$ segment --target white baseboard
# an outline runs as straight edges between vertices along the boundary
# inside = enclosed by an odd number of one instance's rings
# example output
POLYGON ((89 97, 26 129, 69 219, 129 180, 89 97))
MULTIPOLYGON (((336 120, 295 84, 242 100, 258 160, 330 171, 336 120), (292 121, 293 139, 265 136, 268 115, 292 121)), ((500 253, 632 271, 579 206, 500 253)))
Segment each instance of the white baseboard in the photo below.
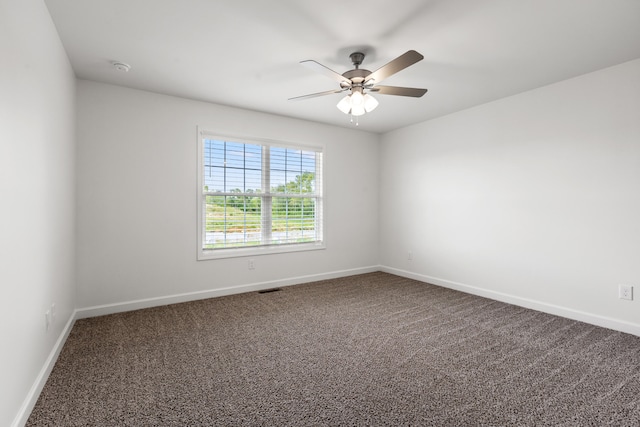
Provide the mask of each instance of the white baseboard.
POLYGON ((34 383, 28 393, 19 411, 11 425, 13 427, 21 427, 25 425, 54 366, 75 322, 76 316, 76 311, 74 311, 69 318, 39 373, 34 383))
POLYGON ((293 277, 282 279, 254 283, 209 290, 186 293, 110 304, 89 307, 76 310, 76 318, 80 319, 159 306, 192 301, 223 296, 256 291, 273 288, 312 282, 373 272, 380 271, 380 266, 372 266, 317 274, 293 277))
POLYGON ((547 303, 516 296, 443 279, 385 266, 379 266, 381 271, 451 289, 531 309, 610 329, 638 336, 640 336, 640 324, 625 321, 597 315, 547 303))

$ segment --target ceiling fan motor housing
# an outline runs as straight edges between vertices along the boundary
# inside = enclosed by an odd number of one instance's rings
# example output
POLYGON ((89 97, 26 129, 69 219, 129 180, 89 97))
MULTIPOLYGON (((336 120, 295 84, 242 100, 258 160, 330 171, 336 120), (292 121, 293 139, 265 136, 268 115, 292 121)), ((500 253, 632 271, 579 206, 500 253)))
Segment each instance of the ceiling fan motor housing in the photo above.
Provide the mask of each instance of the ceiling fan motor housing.
POLYGON ((343 77, 350 80, 355 85, 362 84, 367 76, 372 72, 364 69, 353 69, 355 70, 350 70, 342 74, 343 77))

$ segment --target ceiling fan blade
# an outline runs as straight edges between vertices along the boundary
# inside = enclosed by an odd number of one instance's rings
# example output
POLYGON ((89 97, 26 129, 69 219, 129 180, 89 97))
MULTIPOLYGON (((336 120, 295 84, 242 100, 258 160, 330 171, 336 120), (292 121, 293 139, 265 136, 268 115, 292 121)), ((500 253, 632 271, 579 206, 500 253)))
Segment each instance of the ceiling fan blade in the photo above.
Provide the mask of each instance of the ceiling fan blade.
POLYGON ((424 95, 427 91, 427 89, 415 88, 402 87, 388 86, 375 86, 368 91, 375 92, 381 94, 402 96, 413 97, 420 97, 424 95))
POLYGON ((333 90, 316 93, 300 96, 287 99, 289 100, 300 100, 312 98, 327 95, 338 93, 340 93, 348 89, 335 89, 337 90, 333 90))
POLYGON ((347 82, 350 86, 350 81, 346 78, 340 74, 317 62, 313 60, 307 60, 299 62, 308 68, 320 73, 340 83, 347 82))
POLYGON ((418 62, 424 58, 424 56, 414 50, 410 50, 368 75, 365 79, 365 83, 371 80, 379 82, 404 69, 418 62))

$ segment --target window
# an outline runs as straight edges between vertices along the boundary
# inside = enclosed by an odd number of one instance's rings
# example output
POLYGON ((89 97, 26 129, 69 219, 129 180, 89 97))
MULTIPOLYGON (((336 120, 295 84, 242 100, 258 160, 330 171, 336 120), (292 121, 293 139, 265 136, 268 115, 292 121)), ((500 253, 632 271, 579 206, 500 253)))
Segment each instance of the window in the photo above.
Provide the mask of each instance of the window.
POLYGON ((199 181, 198 185, 199 225, 198 259, 204 259, 250 255, 254 254, 317 249, 323 248, 322 221, 322 149, 285 144, 236 138, 231 139, 200 132, 199 137, 199 181))

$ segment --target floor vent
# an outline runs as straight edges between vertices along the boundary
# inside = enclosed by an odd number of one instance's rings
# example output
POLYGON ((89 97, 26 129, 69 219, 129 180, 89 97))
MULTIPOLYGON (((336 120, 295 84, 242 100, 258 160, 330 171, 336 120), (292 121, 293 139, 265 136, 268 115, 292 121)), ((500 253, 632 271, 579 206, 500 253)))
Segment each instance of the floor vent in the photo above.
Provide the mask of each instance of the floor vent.
POLYGON ((268 293, 277 292, 281 290, 280 288, 272 288, 270 289, 269 289, 258 291, 258 293, 263 294, 268 293))

